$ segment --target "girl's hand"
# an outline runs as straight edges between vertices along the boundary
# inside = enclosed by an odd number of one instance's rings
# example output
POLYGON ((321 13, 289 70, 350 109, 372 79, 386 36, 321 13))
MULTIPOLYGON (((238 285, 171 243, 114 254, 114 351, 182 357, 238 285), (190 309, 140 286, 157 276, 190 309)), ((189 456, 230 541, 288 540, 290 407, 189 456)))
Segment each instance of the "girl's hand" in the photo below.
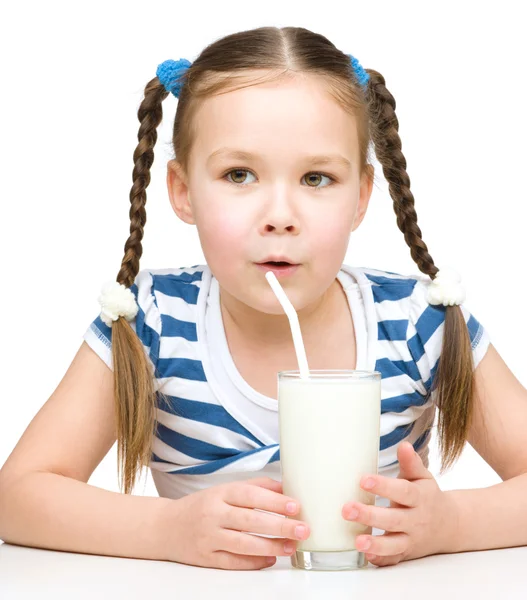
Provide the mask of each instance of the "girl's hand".
POLYGON ((296 541, 309 537, 309 528, 304 522, 283 517, 298 514, 300 504, 292 498, 282 494, 282 483, 267 477, 263 477, 213 486, 172 501, 164 523, 164 555, 167 560, 191 565, 223 569, 254 570, 268 567, 276 562, 276 556, 290 556, 296 548, 296 541), (263 534, 278 537, 270 539, 251 534, 263 534), (258 509, 278 514, 270 514, 252 509, 258 509))
POLYGON ((445 493, 441 491, 432 474, 428 471, 410 443, 404 442, 398 446, 398 456, 400 471, 397 479, 376 475, 366 475, 361 480, 361 487, 370 492, 390 499, 390 508, 351 502, 344 505, 342 515, 346 519, 384 530, 386 533, 376 536, 358 535, 356 539, 357 549, 366 553, 367 559, 376 566, 394 565, 402 561, 440 553, 448 553, 456 534, 456 525, 457 515, 453 504, 445 493), (376 483, 372 488, 367 485, 369 478, 376 483), (352 509, 358 510, 357 516, 352 517, 352 509))

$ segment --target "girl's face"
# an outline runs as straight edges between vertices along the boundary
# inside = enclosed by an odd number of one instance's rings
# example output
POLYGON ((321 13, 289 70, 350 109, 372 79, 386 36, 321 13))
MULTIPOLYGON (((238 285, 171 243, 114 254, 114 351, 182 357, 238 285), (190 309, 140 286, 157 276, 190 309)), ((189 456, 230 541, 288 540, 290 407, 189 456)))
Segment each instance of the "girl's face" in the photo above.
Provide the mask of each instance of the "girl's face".
POLYGON ((220 285, 230 296, 263 313, 284 314, 265 277, 265 273, 255 265, 276 256, 285 256, 292 262, 300 265, 294 274, 278 279, 297 311, 315 304, 334 281, 344 259, 351 232, 357 228, 364 217, 372 189, 372 180, 364 175, 361 183, 358 171, 359 154, 355 121, 325 92, 319 81, 311 77, 296 78, 285 81, 260 84, 206 99, 196 115, 197 133, 190 156, 188 177, 181 173, 175 160, 169 162, 167 180, 172 207, 183 221, 196 225, 206 261, 220 285), (331 160, 321 159, 321 155, 331 155, 331 160))

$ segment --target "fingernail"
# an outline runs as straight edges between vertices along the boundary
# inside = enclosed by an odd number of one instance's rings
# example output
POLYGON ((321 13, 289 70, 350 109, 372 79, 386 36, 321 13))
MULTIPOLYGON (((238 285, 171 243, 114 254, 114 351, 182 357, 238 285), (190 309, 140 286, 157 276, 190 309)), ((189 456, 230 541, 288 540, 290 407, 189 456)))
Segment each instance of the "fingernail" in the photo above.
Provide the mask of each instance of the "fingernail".
POLYGON ((359 513, 359 511, 355 508, 350 509, 347 514, 348 519, 355 519, 358 517, 359 513))
POLYGON ((291 513, 295 513, 297 508, 297 507, 296 503, 292 502, 288 502, 290 503, 287 503, 286 508, 287 512, 291 513))
POLYGON ((299 538, 299 539, 303 539, 308 536, 306 536, 307 532, 307 528, 304 526, 297 526, 295 529, 295 536, 299 538))
POLYGON ((368 550, 371 546, 371 540, 361 540, 358 545, 359 545, 359 549, 362 551, 364 551, 368 550))
POLYGON ((276 559, 275 557, 269 556, 266 560, 269 565, 270 563, 270 565, 275 563, 276 559))
POLYGON ((369 478, 364 482, 363 487, 366 489, 372 489, 375 485, 375 480, 371 478, 369 478))
POLYGON ((292 553, 294 550, 294 546, 292 542, 291 541, 287 541, 284 545, 284 551, 287 553, 292 553))

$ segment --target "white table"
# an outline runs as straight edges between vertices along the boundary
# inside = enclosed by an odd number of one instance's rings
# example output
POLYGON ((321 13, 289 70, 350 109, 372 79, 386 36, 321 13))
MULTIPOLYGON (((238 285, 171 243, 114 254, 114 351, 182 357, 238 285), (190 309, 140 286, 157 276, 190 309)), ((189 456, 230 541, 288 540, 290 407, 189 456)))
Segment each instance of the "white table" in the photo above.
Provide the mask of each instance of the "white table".
POLYGON ((370 566, 364 570, 340 572, 312 572, 292 569, 289 558, 280 557, 273 567, 260 571, 232 571, 201 568, 176 563, 68 553, 0 544, 0 600, 53 599, 81 600, 86 599, 182 599, 247 600, 314 599, 337 600, 390 598, 395 599, 423 598, 430 600, 527 598, 527 547, 432 556, 381 568, 370 566))

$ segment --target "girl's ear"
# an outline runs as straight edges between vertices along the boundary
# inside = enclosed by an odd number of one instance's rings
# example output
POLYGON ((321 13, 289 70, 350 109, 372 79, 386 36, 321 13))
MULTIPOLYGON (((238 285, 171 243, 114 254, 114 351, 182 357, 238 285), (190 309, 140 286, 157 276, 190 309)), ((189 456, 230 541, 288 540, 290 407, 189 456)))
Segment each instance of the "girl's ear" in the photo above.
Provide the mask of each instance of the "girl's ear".
POLYGON ((374 173, 374 169, 373 165, 368 165, 361 178, 359 202, 358 203, 351 231, 355 231, 359 226, 364 218, 367 210, 373 187, 374 173))
POLYGON ((189 224, 195 224, 187 183, 187 178, 180 164, 175 160, 170 160, 167 164, 167 184, 168 192, 171 204, 178 217, 185 222, 189 224))

